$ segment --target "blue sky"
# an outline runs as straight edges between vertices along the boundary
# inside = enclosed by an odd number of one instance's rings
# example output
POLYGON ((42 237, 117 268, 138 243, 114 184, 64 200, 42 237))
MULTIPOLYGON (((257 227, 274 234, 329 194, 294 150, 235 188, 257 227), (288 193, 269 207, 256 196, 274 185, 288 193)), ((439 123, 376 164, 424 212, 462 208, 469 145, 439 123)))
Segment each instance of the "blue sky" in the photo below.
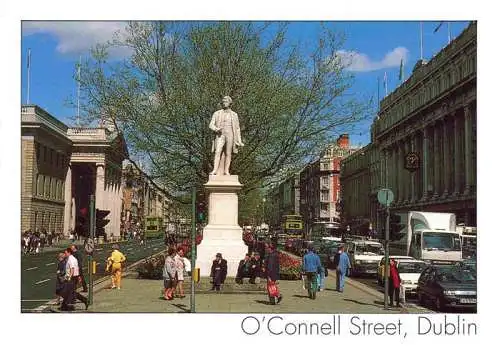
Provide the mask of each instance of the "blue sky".
MULTIPOLYGON (((22 84, 21 99, 23 104, 27 102, 27 49, 31 49, 30 103, 37 104, 68 125, 73 125, 69 118, 76 115, 76 110, 67 106, 67 99, 75 99, 77 87, 74 78, 75 67, 80 55, 87 56, 91 46, 110 39, 116 30, 123 29, 126 24, 122 22, 23 22, 21 47, 22 65, 22 84)), ((420 57, 420 21, 397 22, 393 21, 378 21, 350 22, 330 22, 330 24, 344 32, 346 39, 342 54, 350 59, 352 63, 350 68, 355 75, 354 85, 349 94, 377 98, 377 78, 380 78, 380 96, 384 97, 383 78, 387 72, 389 94, 398 84, 399 66, 402 58, 405 63, 405 78, 407 78, 416 62, 420 57)), ((440 22, 427 20, 423 25, 423 57, 428 60, 448 43, 448 28, 446 22, 437 33, 433 33, 440 22)), ((289 28, 289 36, 305 41, 310 41, 320 28, 319 22, 292 22, 289 28)), ((354 145, 367 144, 369 140, 369 126, 371 122, 361 125, 361 133, 351 134, 351 141, 354 145)), ((451 39, 455 38, 469 23, 465 22, 450 22, 451 39)), ((120 59, 127 55, 126 50, 111 52, 111 59, 120 59)))

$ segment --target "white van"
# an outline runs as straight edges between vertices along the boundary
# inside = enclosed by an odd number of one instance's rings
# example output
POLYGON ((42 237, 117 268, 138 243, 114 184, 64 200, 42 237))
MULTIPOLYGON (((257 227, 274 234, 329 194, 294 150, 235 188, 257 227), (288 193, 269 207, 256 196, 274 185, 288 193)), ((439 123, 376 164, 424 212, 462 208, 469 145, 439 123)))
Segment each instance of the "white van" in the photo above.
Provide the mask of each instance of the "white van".
POLYGON ((357 276, 363 274, 377 275, 378 266, 381 259, 385 253, 384 249, 381 243, 369 240, 354 240, 346 243, 345 250, 348 254, 351 263, 352 271, 352 276, 357 276))

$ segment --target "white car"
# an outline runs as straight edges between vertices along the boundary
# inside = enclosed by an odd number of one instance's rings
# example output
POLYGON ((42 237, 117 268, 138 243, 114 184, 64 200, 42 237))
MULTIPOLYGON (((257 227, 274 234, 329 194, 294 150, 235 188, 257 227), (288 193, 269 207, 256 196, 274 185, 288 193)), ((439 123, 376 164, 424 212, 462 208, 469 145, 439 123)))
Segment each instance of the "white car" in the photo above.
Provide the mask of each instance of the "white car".
POLYGON ((421 274, 427 265, 424 261, 413 259, 400 259, 395 261, 396 262, 399 273, 401 280, 401 284, 404 288, 406 294, 407 293, 416 294, 416 289, 418 284, 418 280, 421 274))

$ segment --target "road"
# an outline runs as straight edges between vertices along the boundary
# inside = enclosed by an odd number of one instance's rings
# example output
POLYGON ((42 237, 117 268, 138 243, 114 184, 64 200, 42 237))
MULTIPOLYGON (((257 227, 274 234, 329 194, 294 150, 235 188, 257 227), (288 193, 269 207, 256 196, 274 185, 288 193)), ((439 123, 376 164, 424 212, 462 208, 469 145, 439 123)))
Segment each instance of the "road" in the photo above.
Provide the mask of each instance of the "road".
MULTIPOLYGON (((376 280, 375 276, 369 277, 371 276, 363 276, 357 277, 350 278, 368 286, 379 291, 383 294, 384 292, 384 287, 378 284, 377 280, 376 280)), ((450 308, 452 309, 446 309, 445 313, 475 313, 475 311, 471 309, 456 309, 450 308)), ((412 296, 406 295, 406 302, 407 306, 418 305, 418 300, 416 296, 412 296)), ((434 311, 439 312, 436 308, 432 308, 428 306, 424 306, 431 309, 434 311)))
MULTIPOLYGON (((21 311, 28 311, 37 307, 55 298, 55 282, 58 251, 48 252, 35 255, 21 255, 21 311)), ((163 239, 157 239, 155 240, 147 240, 144 246, 139 245, 137 241, 124 242, 120 243, 120 250, 124 253, 127 258, 125 266, 133 263, 161 251, 165 248, 163 239)), ((97 270, 94 279, 102 278, 105 274, 106 259, 111 253, 112 244, 107 244, 103 245, 97 245, 94 254, 94 259, 97 263, 97 270)), ((84 261, 84 272, 88 275, 87 263, 88 262, 84 261)), ((83 248, 80 248, 85 256, 83 248)))

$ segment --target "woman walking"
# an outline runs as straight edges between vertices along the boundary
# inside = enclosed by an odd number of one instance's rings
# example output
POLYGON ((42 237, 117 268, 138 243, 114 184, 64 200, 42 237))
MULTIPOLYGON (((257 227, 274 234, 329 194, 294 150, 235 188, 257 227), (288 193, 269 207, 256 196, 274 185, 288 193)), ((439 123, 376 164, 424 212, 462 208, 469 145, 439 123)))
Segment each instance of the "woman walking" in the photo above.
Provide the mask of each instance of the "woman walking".
POLYGON ((113 245, 113 250, 110 257, 108 257, 107 262, 107 266, 106 270, 111 271, 112 275, 111 279, 112 283, 111 289, 117 288, 119 291, 121 288, 121 278, 122 264, 126 259, 124 255, 120 252, 118 244, 113 245))
POLYGON ((167 253, 167 257, 165 258, 165 262, 163 270, 164 286, 164 298, 167 300, 173 300, 173 297, 176 286, 176 274, 177 272, 174 257, 176 253, 175 249, 173 247, 169 247, 167 253))
POLYGON ((396 306, 400 308, 400 287, 401 279, 395 262, 394 259, 390 259, 389 278, 389 292, 390 304, 391 308, 394 305, 393 300, 394 295, 395 295, 396 301, 396 306))
POLYGON ((179 297, 181 298, 185 298, 183 285, 184 279, 184 274, 186 267, 184 261, 184 250, 182 247, 178 247, 176 255, 174 257, 175 265, 176 269, 177 289, 179 292, 179 297))

